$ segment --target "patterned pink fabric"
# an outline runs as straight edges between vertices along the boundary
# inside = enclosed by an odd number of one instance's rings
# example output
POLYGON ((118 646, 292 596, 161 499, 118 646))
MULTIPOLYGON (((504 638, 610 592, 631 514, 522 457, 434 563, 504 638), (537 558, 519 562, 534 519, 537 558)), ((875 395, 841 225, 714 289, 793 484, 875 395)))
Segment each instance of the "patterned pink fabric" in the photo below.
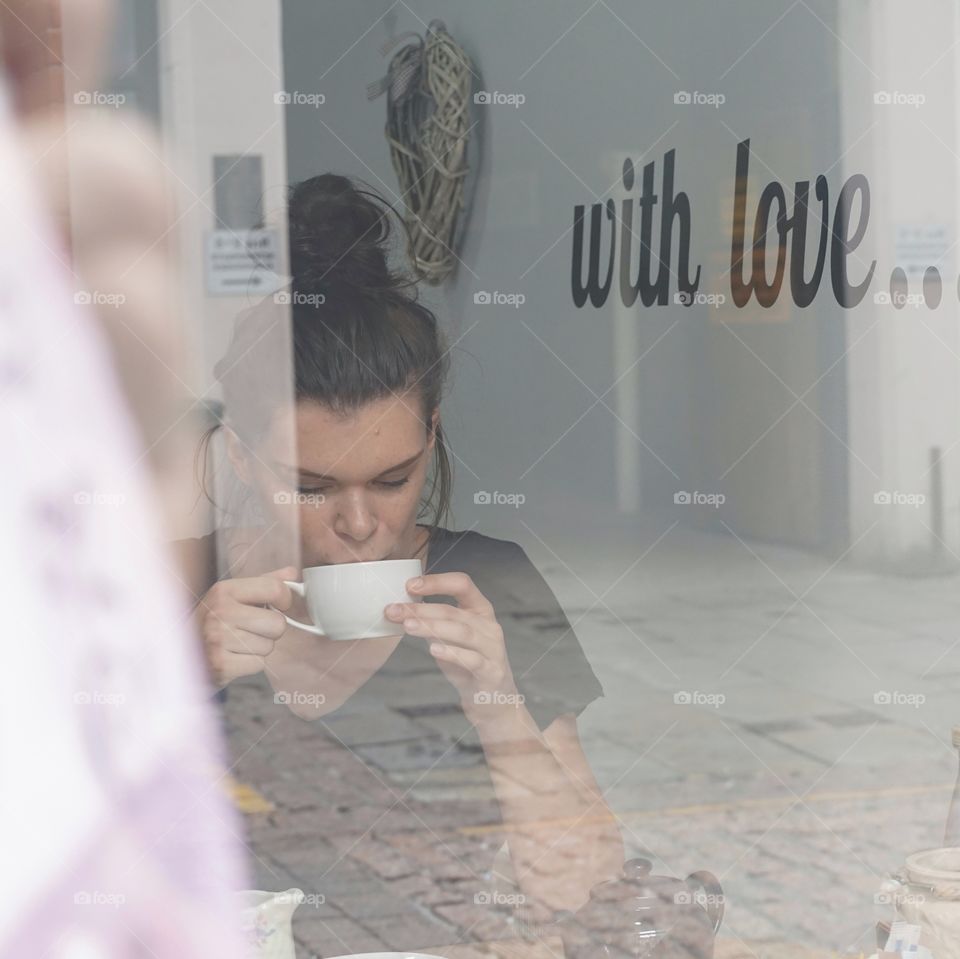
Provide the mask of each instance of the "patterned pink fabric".
POLYGON ((126 957, 161 959, 237 959, 244 954, 231 891, 248 886, 238 843, 242 828, 222 789, 221 749, 196 644, 184 623, 186 615, 163 548, 149 481, 96 318, 75 306, 61 250, 42 216, 12 143, 10 113, 0 104, 0 457, 0 615, 3 625, 0 718, 0 956, 22 959, 84 959, 126 957))

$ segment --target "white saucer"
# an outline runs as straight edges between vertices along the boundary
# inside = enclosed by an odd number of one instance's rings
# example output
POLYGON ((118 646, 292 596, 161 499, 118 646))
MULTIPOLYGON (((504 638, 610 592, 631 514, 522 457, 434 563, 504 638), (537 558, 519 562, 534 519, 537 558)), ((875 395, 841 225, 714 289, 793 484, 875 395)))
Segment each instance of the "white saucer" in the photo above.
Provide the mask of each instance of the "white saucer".
POLYGON ((373 952, 371 953, 356 954, 333 957, 328 957, 328 959, 445 959, 434 954, 425 954, 413 952, 373 952))

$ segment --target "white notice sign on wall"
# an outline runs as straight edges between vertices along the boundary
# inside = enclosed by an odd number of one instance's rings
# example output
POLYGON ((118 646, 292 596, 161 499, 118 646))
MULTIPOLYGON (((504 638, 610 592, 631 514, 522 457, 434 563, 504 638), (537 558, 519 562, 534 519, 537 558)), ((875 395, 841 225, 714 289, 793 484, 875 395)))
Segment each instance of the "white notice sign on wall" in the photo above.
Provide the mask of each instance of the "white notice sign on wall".
POLYGON ((251 294, 267 294, 276 290, 281 283, 277 274, 278 260, 278 236, 275 230, 214 230, 207 233, 205 254, 207 294, 211 296, 245 296, 251 294))
POLYGON ((928 267, 937 266, 942 278, 949 278, 951 271, 950 263, 946 261, 951 248, 950 229, 946 224, 900 224, 896 226, 895 243, 895 265, 901 267, 909 277, 923 274, 928 267))

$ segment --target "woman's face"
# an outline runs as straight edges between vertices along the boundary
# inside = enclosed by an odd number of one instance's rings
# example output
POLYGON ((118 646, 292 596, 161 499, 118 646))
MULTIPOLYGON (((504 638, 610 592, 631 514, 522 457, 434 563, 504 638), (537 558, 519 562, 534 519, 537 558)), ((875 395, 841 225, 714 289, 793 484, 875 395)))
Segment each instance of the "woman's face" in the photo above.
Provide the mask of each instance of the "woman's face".
POLYGON ((421 419, 422 399, 414 393, 371 401, 353 414, 340 415, 319 404, 305 400, 296 404, 292 420, 278 415, 255 456, 243 453, 235 436, 230 438, 230 456, 242 479, 256 487, 267 515, 288 527, 294 509, 299 522, 303 568, 318 565, 411 557, 417 545, 417 513, 434 445, 438 412, 434 412, 429 432, 421 419), (293 462, 292 438, 298 461, 293 462))

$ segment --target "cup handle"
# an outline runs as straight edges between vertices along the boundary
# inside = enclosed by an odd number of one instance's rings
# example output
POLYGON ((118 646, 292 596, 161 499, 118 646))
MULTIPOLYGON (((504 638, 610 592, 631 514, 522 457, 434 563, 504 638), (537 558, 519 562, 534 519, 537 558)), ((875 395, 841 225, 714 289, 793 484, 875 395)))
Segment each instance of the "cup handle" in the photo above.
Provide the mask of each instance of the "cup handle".
MULTIPOLYGON (((283 614, 286 621, 291 625, 308 632, 317 635, 322 636, 326 635, 322 629, 315 625, 303 623, 293 619, 285 614, 283 614)), ((305 588, 303 583, 291 581, 282 581, 301 597, 305 598, 305 588)), ((271 606, 270 608, 276 608, 271 606)))

